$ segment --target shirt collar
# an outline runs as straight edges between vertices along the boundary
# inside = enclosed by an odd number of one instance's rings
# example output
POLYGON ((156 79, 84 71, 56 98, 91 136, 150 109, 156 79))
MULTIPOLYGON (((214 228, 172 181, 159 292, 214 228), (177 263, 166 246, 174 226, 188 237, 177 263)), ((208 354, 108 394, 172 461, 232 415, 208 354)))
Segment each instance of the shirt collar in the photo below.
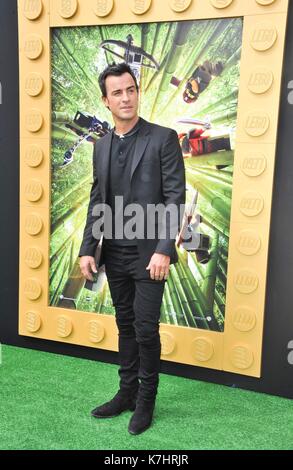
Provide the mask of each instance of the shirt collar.
POLYGON ((135 134, 139 130, 141 123, 141 119, 140 116, 137 122, 131 130, 124 134, 120 135, 116 134, 115 131, 115 127, 113 130, 113 134, 115 137, 122 138, 129 137, 135 134))

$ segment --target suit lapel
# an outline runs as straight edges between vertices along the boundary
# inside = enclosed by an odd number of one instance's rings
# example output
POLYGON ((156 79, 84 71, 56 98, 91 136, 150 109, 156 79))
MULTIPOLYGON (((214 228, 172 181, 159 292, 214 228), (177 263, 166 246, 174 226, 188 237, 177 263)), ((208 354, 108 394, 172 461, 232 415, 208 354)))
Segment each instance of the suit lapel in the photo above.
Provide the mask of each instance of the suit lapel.
POLYGON ((138 133, 136 141, 135 149, 132 162, 131 169, 130 180, 143 155, 150 138, 148 134, 149 134, 149 127, 147 121, 141 118, 141 126, 138 133))
POLYGON ((102 195, 103 200, 106 201, 109 179, 109 171, 110 157, 112 137, 113 131, 112 131, 106 135, 102 140, 103 144, 102 148, 100 152, 101 166, 100 183, 100 187, 102 195))

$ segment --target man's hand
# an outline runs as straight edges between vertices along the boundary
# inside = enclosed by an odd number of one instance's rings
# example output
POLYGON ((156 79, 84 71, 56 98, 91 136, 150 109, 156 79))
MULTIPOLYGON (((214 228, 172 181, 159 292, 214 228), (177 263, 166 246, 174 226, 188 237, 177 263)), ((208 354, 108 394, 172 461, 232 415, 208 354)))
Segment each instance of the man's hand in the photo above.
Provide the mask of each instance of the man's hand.
POLYGON ((168 273, 169 275, 170 256, 158 253, 154 253, 151 258, 150 262, 146 268, 148 270, 150 270, 150 275, 151 279, 160 280, 167 279, 168 273))
POLYGON ((92 272, 97 273, 97 271, 94 257, 90 256, 83 256, 81 257, 80 258, 80 267, 82 274, 87 280, 94 281, 94 279, 92 275, 92 272))

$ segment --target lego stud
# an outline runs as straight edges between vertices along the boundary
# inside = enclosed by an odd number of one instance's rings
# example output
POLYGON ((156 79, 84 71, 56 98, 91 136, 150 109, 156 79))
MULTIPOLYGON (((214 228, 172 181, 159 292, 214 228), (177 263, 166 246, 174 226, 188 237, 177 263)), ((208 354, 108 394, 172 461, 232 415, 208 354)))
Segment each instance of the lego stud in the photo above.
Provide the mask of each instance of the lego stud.
POLYGON ((232 349, 230 358, 233 365, 235 367, 238 369, 247 369, 253 365, 254 359, 253 353, 249 347, 242 345, 237 345, 232 349))
POLYGON ((170 355, 174 350, 176 345, 174 336, 172 334, 165 331, 161 331, 160 333, 161 345, 162 349, 161 350, 162 355, 170 355))
POLYGON ((254 310, 250 308, 245 306, 240 306, 234 313, 232 319, 232 323, 234 328, 239 331, 244 332, 252 331, 255 327, 256 323, 256 314, 254 310))
POLYGON ((37 132, 42 128, 43 124, 43 117, 41 112, 37 109, 32 109, 26 114, 25 119, 25 126, 28 131, 33 133, 37 132))
POLYGON ((234 286, 237 291, 243 294, 250 294, 254 292, 258 287, 259 283, 259 279, 256 272, 252 270, 247 269, 243 269, 239 271, 236 274, 234 281, 234 286))
POLYGON ((170 4, 171 9, 176 12, 179 13, 186 11, 190 6, 193 0, 170 0, 169 4, 170 4))
POLYGON ((214 349, 213 342, 210 340, 204 337, 197 337, 192 343, 192 354, 198 362, 206 362, 210 360, 214 354, 214 349))
POLYGON ((258 215, 263 211, 264 207, 264 199, 258 192, 254 191, 246 191, 241 198, 240 203, 240 207, 239 207, 242 214, 248 217, 254 217, 258 215))
POLYGON ((24 160, 27 165, 34 168, 39 166, 42 163, 43 159, 43 152, 41 148, 37 145, 33 144, 33 145, 28 146, 26 150, 24 160))
POLYGON ((35 97, 41 94, 42 91, 44 86, 44 82, 41 75, 37 73, 31 73, 26 77, 25 82, 25 89, 26 93, 30 96, 35 97))
POLYGON ((131 9, 134 14, 138 15, 142 15, 146 13, 150 8, 152 3, 152 0, 131 0, 131 9))
POLYGON ((250 91, 255 94, 263 94, 267 92, 271 87, 273 83, 274 77, 272 71, 266 68, 262 67, 258 67, 253 70, 250 75, 248 81, 247 86, 250 91))
POLYGON ((241 170, 246 176, 253 177, 257 177, 264 173, 267 167, 267 160, 266 156, 262 153, 258 152, 251 152, 244 157, 241 164, 241 170))
POLYGON ((30 311, 31 312, 27 312, 25 316, 26 318, 26 328, 29 332, 34 333, 35 333, 40 330, 42 322, 41 320, 41 316, 38 313, 30 311))
POLYGON ((73 329, 73 325, 71 319, 63 315, 61 315, 57 317, 57 335, 60 337, 64 338, 70 336, 70 333, 71 335, 73 329))
POLYGON ((42 253, 38 248, 35 247, 31 247, 26 250, 24 259, 26 263, 29 268, 34 269, 39 268, 42 263, 43 258, 42 253))
POLYGON ((261 247, 261 239, 257 232, 253 230, 242 230, 237 241, 237 250, 242 254, 248 256, 252 256, 256 254, 260 251, 261 247))
POLYGON ((270 124, 270 119, 267 113, 266 113, 262 111, 255 110, 255 111, 250 112, 246 115, 244 125, 245 132, 250 136, 255 137, 259 137, 263 135, 268 131, 270 124))
POLYGON ((94 343, 98 343, 102 341, 104 339, 105 333, 105 329, 103 324, 99 321, 93 320, 88 323, 88 335, 90 342, 94 343))
POLYGON ((114 0, 95 0, 94 5, 94 13, 99 17, 104 17, 108 16, 111 12, 114 6, 114 0))
POLYGON ((35 20, 39 18, 41 16, 43 8, 42 0, 26 0, 24 1, 23 12, 25 17, 30 20, 35 20))
POLYGON ((73 17, 76 13, 78 8, 78 1, 76 0, 59 0, 58 3, 58 11, 61 17, 65 19, 69 19, 73 17))
POLYGON ((216 8, 221 9, 228 7, 234 0, 210 0, 211 4, 216 8))
POLYGON ((42 290, 41 284, 35 279, 30 278, 26 280, 24 286, 24 293, 26 297, 30 300, 37 300, 41 296, 42 290))
POLYGON ((40 37, 34 34, 32 34, 27 37, 24 44, 24 52, 25 56, 29 59, 34 60, 40 57, 43 51, 43 43, 40 37))
POLYGON ((277 39, 278 34, 276 29, 273 23, 267 21, 256 24, 254 28, 250 39, 250 43, 253 49, 260 52, 268 50, 274 45, 277 39))
POLYGON ((34 236, 39 234, 42 230, 43 226, 43 222, 41 217, 37 214, 29 214, 25 219, 25 225, 24 223, 25 232, 29 235, 34 236))
POLYGON ((41 183, 37 180, 30 180, 26 183, 24 192, 26 199, 30 202, 36 202, 40 200, 43 194, 43 188, 41 183))

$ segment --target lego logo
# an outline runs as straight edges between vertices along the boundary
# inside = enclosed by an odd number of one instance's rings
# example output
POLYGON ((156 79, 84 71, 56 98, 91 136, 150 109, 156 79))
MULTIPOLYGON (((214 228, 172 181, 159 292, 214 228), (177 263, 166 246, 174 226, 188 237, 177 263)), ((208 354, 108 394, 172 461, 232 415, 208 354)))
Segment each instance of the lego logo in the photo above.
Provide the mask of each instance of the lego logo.
POLYGON ((132 11, 136 14, 143 14, 147 12, 151 6, 152 0, 133 0, 132 11))
POLYGON ((33 181, 33 180, 29 182, 28 182, 25 188, 25 196, 27 200, 31 202, 35 202, 39 200, 42 196, 43 192, 42 184, 37 181, 33 181))
POLYGON ((237 247, 238 251, 243 254, 249 256, 256 254, 260 250, 261 246, 261 241, 260 236, 254 231, 250 230, 246 230, 241 232, 238 240, 237 247))
POLYGON ((36 248, 29 248, 26 252, 25 257, 25 261, 28 266, 33 269, 35 269, 39 267, 41 265, 42 261, 42 253, 36 248))
POLYGON ((275 29, 259 29, 254 31, 253 36, 252 38, 253 42, 270 42, 273 40, 275 33, 275 29))
POLYGON ((238 345, 233 348, 231 356, 231 359, 234 366, 240 369, 246 369, 250 367, 253 364, 254 360, 253 352, 247 347, 238 345))
POLYGON ((192 1, 193 0, 172 0, 170 3, 171 8, 175 11, 178 12, 182 12, 186 10, 191 5, 192 1))
POLYGON ((271 71, 264 68, 256 68, 251 74, 248 83, 248 89, 252 92, 258 94, 264 93, 268 91, 271 87, 273 82, 273 74, 271 71))
POLYGON ((36 167, 40 165, 43 159, 43 153, 41 148, 35 145, 32 145, 26 150, 25 159, 26 164, 31 167, 36 167))
POLYGON ((95 4, 95 12, 97 16, 101 16, 102 17, 106 16, 110 14, 112 10, 114 5, 114 1, 112 0, 97 0, 95 4))
POLYGON ((59 0, 59 6, 58 10, 60 15, 65 19, 70 18, 75 15, 76 11, 77 13, 78 4, 77 0, 59 0))
POLYGON ((167 332, 160 332, 160 336, 162 348, 162 354, 164 355, 168 355, 172 353, 174 351, 175 347, 175 341, 174 336, 167 332))
POLYGON ((30 235, 36 235, 41 232, 42 228, 43 225, 42 220, 38 215, 30 215, 26 218, 25 223, 25 231, 30 235))
POLYGON ((240 202, 240 211, 245 215, 249 217, 253 217, 261 213, 264 207, 264 200, 262 196, 261 196, 257 193, 253 191, 249 192, 247 192, 242 198, 240 202))
POLYGON ((261 199, 247 198, 248 199, 243 199, 241 206, 243 208, 250 209, 259 208, 261 204, 261 199))
POLYGON ((60 337, 68 337, 71 333, 73 328, 72 323, 70 319, 64 316, 59 316, 57 322, 57 335, 60 337))
POLYGON ((32 279, 28 279, 25 283, 24 288, 24 292, 28 299, 29 298, 31 300, 36 300, 41 296, 42 290, 41 286, 37 280, 32 279))
POLYGON ((256 323, 256 316, 255 311, 252 310, 246 307, 241 307, 236 310, 236 311, 233 316, 233 318, 232 322, 235 329, 245 332, 250 331, 255 327, 256 323))
POLYGON ((26 116, 25 122, 27 130, 31 132, 36 132, 40 130, 42 128, 43 124, 43 117, 41 113, 37 110, 31 110, 26 116))
POLYGON ((246 270, 241 270, 243 271, 238 272, 235 277, 234 284, 235 288, 241 293, 245 294, 249 294, 255 291, 258 287, 259 281, 258 277, 254 272, 246 270))
POLYGON ((43 7, 42 2, 41 0, 25 0, 24 5, 24 13, 25 17, 31 20, 35 20, 36 19, 41 15, 43 7))
POLYGON ((26 39, 24 47, 24 52, 25 54, 28 58, 33 60, 38 58, 42 53, 43 49, 43 45, 42 41, 39 37, 35 35, 31 35, 26 39))
POLYGON ((102 323, 97 321, 93 321, 89 322, 89 338, 91 342, 96 343, 101 342, 103 339, 105 335, 105 331, 104 327, 102 323))
POLYGON ((257 246, 258 244, 258 240, 248 237, 242 236, 244 237, 241 237, 239 244, 240 247, 245 248, 253 248, 257 246))
POLYGON ((261 213, 264 207, 264 201, 262 197, 257 197, 253 194, 254 195, 248 195, 243 197, 240 203, 240 209, 242 213, 243 214, 249 217, 254 217, 261 213))
POLYGON ((41 319, 40 315, 34 312, 28 312, 26 315, 26 327, 28 331, 32 332, 36 332, 40 329, 41 325, 41 319))
POLYGON ((264 51, 270 49, 274 44, 277 38, 277 31, 274 25, 270 22, 265 22, 258 24, 255 28, 252 33, 251 40, 250 42, 252 47, 256 50, 260 51, 264 51))
POLYGON ((270 120, 268 114, 264 113, 253 112, 253 113, 248 114, 246 118, 244 127, 247 134, 251 136, 256 137, 260 136, 266 133, 268 129, 270 124, 270 120))
POLYGON ((41 92, 43 88, 43 82, 42 77, 38 74, 31 73, 26 79, 25 82, 25 89, 26 93, 30 96, 38 96, 41 92))
POLYGON ((243 161, 241 167, 242 172, 248 176, 256 176, 254 177, 261 175, 265 170, 267 166, 267 161, 266 157, 262 154, 258 153, 254 154, 249 154, 243 161))
POLYGON ((196 359, 200 362, 205 362, 210 360, 214 354, 214 347, 212 342, 206 338, 197 338, 197 339, 193 341, 192 346, 193 352, 196 359))

